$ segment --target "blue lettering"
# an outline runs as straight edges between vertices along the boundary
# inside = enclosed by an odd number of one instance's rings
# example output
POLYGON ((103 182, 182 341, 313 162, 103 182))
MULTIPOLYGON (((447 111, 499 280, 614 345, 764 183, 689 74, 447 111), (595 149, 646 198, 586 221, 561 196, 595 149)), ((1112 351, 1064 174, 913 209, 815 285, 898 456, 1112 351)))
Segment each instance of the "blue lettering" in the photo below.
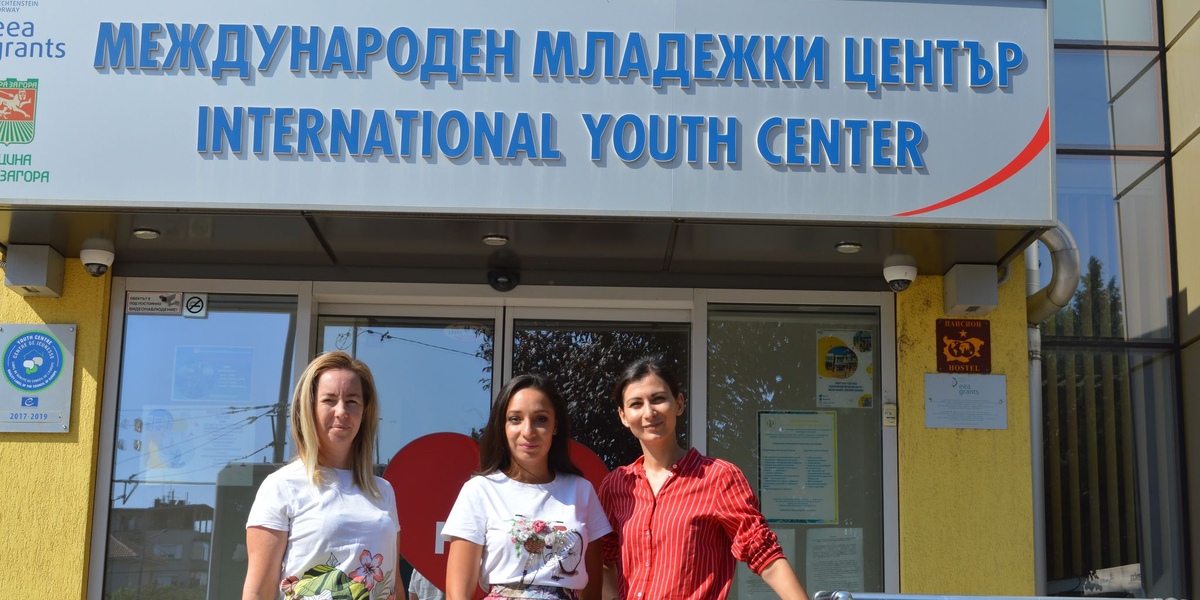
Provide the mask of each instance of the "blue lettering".
POLYGON ((747 70, 752 81, 761 81, 762 77, 754 60, 754 52, 760 37, 756 35, 748 38, 743 35, 735 35, 731 46, 729 36, 720 35, 719 39, 725 54, 716 76, 717 80, 725 80, 732 66, 734 81, 743 81, 747 70))
POLYGON ((362 153, 370 157, 378 150, 383 156, 394 157, 394 148, 392 138, 391 122, 386 111, 378 109, 373 111, 362 153))
POLYGON ((587 50, 584 68, 579 73, 579 77, 586 79, 591 77, 595 74, 599 64, 604 64, 603 76, 610 78, 614 76, 615 62, 615 34, 611 32, 601 32, 589 31, 586 35, 585 46, 587 50), (597 60, 597 47, 601 47, 603 54, 602 63, 597 60))
POLYGON ((326 73, 332 73, 335 66, 345 73, 354 72, 351 54, 351 45, 348 32, 341 26, 335 26, 330 34, 328 47, 320 71, 326 73))
POLYGON ((299 108, 297 144, 297 153, 301 155, 309 154, 311 146, 311 152, 318 155, 325 154, 324 146, 320 138, 320 134, 325 125, 325 117, 319 110, 310 108, 299 108))
POLYGON ((865 85, 867 93, 874 93, 877 88, 877 80, 875 75, 873 58, 874 54, 874 44, 872 38, 863 38, 861 57, 859 55, 857 41, 850 36, 845 39, 845 83, 860 83, 865 85))
POLYGON ((509 146, 506 153, 506 159, 515 160, 523 153, 530 159, 538 159, 532 120, 526 112, 520 112, 516 116, 509 146))
POLYGON ((494 112, 493 121, 489 122, 486 114, 482 112, 475 112, 473 139, 474 143, 474 158, 479 159, 485 158, 485 148, 491 156, 500 158, 504 157, 504 131, 506 127, 506 115, 502 112, 494 112))
POLYGON ((662 118, 656 114, 650 117, 649 130, 649 135, 651 142, 649 147, 651 158, 657 162, 666 163, 674 161, 677 155, 678 119, 677 115, 668 115, 667 118, 664 137, 662 118), (665 137, 666 146, 663 150, 659 148, 659 140, 665 137))
POLYGON ((630 32, 626 47, 618 73, 618 78, 625 78, 632 72, 636 70, 640 78, 648 78, 650 75, 650 70, 642 36, 636 32, 630 32))
POLYGON ((775 129, 782 128, 782 117, 769 117, 760 127, 757 136, 757 145, 759 153, 766 161, 769 164, 778 166, 782 164, 782 158, 773 152, 770 146, 771 138, 775 129))
POLYGON ((263 25, 255 25, 254 28, 257 39, 263 50, 263 56, 256 68, 261 72, 265 72, 271 69, 273 65, 288 31, 288 27, 283 25, 277 26, 273 34, 269 34, 263 25))
POLYGON ((721 125, 721 119, 717 117, 709 117, 708 136, 708 163, 713 164, 721 163, 720 152, 720 147, 725 146, 725 152, 724 163, 732 165, 738 163, 738 120, 734 117, 726 118, 725 133, 720 133, 721 125))
POLYGON ((414 32, 406 27, 400 27, 393 30, 389 35, 387 43, 387 60, 393 71, 400 75, 407 74, 415 68, 419 58, 420 51, 419 40, 414 32), (405 46, 408 52, 407 61, 400 62, 400 42, 406 42, 405 46))
POLYGON ((646 129, 640 118, 632 114, 625 114, 617 119, 613 136, 614 149, 618 157, 626 163, 633 162, 639 159, 645 151, 646 145, 646 129), (629 145, 626 141, 627 133, 632 128, 629 145))
POLYGON ((384 39, 381 31, 373 27, 360 27, 357 32, 357 48, 356 61, 358 73, 367 73, 367 68, 368 58, 383 49, 384 39))
POLYGON ((128 22, 115 25, 110 22, 102 22, 99 27, 94 63, 94 68, 99 69, 111 67, 116 68, 121 62, 121 57, 124 56, 124 68, 129 69, 134 69, 136 56, 133 24, 128 22))
POLYGON ((361 125, 362 111, 358 109, 353 109, 348 116, 342 109, 333 109, 330 121, 330 153, 334 155, 341 155, 344 145, 349 155, 356 156, 360 155, 361 135, 361 125))
POLYGON ((582 116, 590 138, 590 159, 593 161, 600 161, 603 157, 603 151, 602 147, 605 134, 612 119, 612 115, 606 113, 600 115, 599 119, 585 112, 582 116))
POLYGON ((302 71, 301 62, 301 55, 308 54, 308 72, 318 72, 320 61, 322 35, 318 27, 314 26, 310 27, 307 36, 303 27, 299 26, 291 26, 291 48, 290 71, 297 72, 302 71))
POLYGON ((568 77, 575 77, 574 40, 569 31, 559 31, 556 37, 548 31, 539 30, 536 37, 533 77, 544 77, 546 73, 545 69, 548 65, 550 76, 557 76, 562 72, 568 77))

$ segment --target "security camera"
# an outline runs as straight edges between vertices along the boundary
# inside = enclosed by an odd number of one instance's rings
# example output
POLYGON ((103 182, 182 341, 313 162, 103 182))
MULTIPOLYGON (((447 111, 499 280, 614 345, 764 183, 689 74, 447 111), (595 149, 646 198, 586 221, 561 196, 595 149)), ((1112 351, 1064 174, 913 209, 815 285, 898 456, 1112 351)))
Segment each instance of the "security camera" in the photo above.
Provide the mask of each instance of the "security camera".
POLYGON ((115 257, 112 242, 102 238, 90 238, 84 242, 80 252, 80 259, 88 273, 95 277, 100 277, 106 274, 115 257))
POLYGON ((511 291, 519 285, 520 275, 518 271, 507 269, 498 269, 489 271, 487 276, 489 285, 495 290, 502 293, 511 291))
POLYGON ((893 292, 901 292, 907 289, 912 282, 917 277, 918 273, 915 259, 907 254, 892 254, 885 259, 883 266, 883 275, 893 292))

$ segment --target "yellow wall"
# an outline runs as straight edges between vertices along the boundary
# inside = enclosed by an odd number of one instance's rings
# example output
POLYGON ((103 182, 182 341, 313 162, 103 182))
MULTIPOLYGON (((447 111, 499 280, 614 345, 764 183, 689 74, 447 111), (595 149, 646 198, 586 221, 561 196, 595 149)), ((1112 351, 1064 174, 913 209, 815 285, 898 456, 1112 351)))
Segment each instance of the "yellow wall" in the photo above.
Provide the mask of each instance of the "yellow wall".
MULTIPOLYGON (((1200 263, 1194 259, 1200 255, 1200 237, 1194 233, 1200 225, 1200 140, 1200 84, 1196 76, 1200 68, 1200 4, 1193 0, 1165 0, 1163 4, 1164 25, 1168 46, 1167 63, 1168 102, 1171 124, 1171 138, 1173 157, 1173 176, 1179 299, 1180 341, 1182 348, 1184 443, 1191 547, 1191 573, 1200 573, 1200 444, 1195 441, 1200 430, 1200 353, 1200 263)), ((1192 575, 1191 598, 1200 597, 1200 577, 1192 575)))
POLYGON ((901 591, 905 593, 987 595, 1033 595, 1033 517, 1025 295, 1022 260, 1012 263, 1013 275, 1000 289, 1000 305, 985 318, 991 322, 992 373, 1007 375, 1008 423, 1007 430, 957 430, 924 428, 924 374, 936 372, 935 321, 943 315, 943 278, 923 275, 896 297, 897 326, 899 506, 901 591))
POLYGON ((0 433, 0 462, 5 477, 0 489, 0 588, 0 598, 38 597, 64 599, 85 598, 97 456, 98 425, 108 319, 111 277, 94 278, 87 274, 78 259, 67 259, 62 298, 25 298, 0 287, 0 324, 76 323, 77 327, 70 427, 67 434, 19 433, 0 433))

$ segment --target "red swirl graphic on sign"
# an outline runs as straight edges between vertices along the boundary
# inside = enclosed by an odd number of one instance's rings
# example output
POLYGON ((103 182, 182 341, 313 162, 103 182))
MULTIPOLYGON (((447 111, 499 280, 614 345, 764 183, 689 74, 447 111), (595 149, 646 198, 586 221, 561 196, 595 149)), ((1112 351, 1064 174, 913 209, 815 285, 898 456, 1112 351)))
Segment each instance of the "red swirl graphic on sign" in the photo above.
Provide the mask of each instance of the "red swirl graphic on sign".
POLYGON ((1048 146, 1050 138, 1050 132, 1049 109, 1047 109, 1040 126, 1032 138, 1022 151, 1015 156, 1007 165, 985 180, 965 191, 939 202, 920 208, 894 215, 898 217, 908 217, 932 212, 953 205, 971 198, 989 190, 1010 178, 1025 167, 1044 149, 1048 146))

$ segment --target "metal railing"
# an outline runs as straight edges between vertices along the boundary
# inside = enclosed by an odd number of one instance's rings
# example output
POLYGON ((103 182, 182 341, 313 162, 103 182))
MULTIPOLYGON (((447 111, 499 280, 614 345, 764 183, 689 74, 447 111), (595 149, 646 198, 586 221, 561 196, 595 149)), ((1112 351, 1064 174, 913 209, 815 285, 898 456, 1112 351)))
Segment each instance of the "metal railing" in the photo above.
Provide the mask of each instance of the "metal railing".
MULTIPOLYGON (((1014 596, 952 595, 913 594, 850 592, 840 590, 836 591, 819 591, 812 595, 812 600, 1065 600, 1060 596, 1014 596)), ((1164 600, 1175 600, 1173 597, 1164 600)))

